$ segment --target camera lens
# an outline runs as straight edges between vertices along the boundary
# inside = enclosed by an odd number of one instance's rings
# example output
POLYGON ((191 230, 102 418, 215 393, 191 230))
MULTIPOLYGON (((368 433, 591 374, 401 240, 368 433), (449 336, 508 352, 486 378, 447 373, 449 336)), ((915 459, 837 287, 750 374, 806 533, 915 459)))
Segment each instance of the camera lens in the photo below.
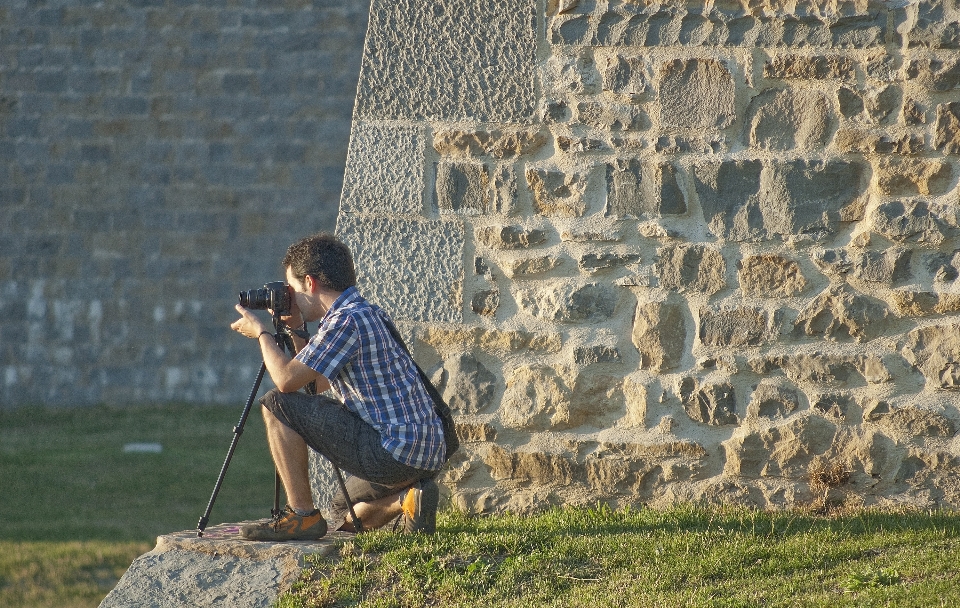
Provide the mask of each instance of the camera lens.
POLYGON ((266 289, 254 289, 244 292, 240 292, 239 297, 239 302, 244 308, 262 310, 269 308, 271 303, 270 292, 266 289))

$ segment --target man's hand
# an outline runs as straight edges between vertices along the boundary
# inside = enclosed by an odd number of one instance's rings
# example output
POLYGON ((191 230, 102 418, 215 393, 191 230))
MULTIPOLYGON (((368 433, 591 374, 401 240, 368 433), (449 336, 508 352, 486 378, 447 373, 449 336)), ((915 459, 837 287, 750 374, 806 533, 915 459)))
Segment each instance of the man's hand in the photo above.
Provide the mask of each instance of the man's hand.
POLYGON ((302 327, 304 325, 305 321, 297 303, 294 289, 288 285, 287 287, 289 299, 289 309, 287 315, 281 316, 281 320, 289 327, 294 329, 302 327))
POLYGON ((231 329, 238 332, 248 338, 257 338, 265 331, 269 332, 269 329, 265 327, 261 320, 245 308, 237 304, 235 307, 242 317, 230 325, 231 329))

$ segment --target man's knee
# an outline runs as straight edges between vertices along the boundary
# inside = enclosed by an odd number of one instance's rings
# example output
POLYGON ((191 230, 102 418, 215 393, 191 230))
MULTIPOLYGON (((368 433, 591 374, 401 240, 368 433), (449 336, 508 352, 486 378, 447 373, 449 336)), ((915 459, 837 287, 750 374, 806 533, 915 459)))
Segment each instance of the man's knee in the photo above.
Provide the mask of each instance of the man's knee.
POLYGON ((292 427, 282 407, 282 401, 284 397, 284 393, 280 392, 278 388, 273 388, 260 398, 262 414, 267 425, 276 424, 278 423, 288 427, 292 427))

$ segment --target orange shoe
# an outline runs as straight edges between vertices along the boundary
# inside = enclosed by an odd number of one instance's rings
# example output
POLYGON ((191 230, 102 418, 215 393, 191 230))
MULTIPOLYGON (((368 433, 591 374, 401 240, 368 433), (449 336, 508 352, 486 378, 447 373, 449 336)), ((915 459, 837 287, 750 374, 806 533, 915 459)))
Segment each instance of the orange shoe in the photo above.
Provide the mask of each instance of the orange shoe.
POLYGON ((322 538, 327 533, 327 524, 319 510, 315 509, 309 514, 303 516, 299 515, 288 505, 283 511, 272 519, 243 525, 240 530, 241 537, 248 540, 265 541, 315 540, 322 538))
POLYGON ((402 512, 401 523, 405 532, 419 532, 427 534, 434 534, 436 525, 436 516, 439 499, 439 489, 436 483, 431 479, 423 479, 407 491, 401 502, 402 512))

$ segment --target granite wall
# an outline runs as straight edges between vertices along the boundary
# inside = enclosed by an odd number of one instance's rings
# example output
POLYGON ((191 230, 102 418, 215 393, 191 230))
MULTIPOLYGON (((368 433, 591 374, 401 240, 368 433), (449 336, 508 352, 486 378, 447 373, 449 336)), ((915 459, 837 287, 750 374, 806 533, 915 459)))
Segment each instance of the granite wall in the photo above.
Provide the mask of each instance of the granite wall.
POLYGON ((0 409, 30 404, 67 405, 153 401, 244 402, 260 362, 257 348, 228 329, 238 292, 282 277, 279 261, 288 243, 315 230, 334 227, 369 4, 326 0, 148 0, 85 2, 73 0, 4 0, 0 12, 0 409))
POLYGON ((363 292, 395 315, 455 410, 464 446, 442 479, 454 504, 470 512, 535 510, 553 504, 663 504, 691 500, 770 507, 893 504, 960 507, 960 394, 960 163, 960 5, 956 0, 792 2, 739 1, 499 0, 494 2, 374 0, 365 45, 337 231, 357 252, 363 292))

